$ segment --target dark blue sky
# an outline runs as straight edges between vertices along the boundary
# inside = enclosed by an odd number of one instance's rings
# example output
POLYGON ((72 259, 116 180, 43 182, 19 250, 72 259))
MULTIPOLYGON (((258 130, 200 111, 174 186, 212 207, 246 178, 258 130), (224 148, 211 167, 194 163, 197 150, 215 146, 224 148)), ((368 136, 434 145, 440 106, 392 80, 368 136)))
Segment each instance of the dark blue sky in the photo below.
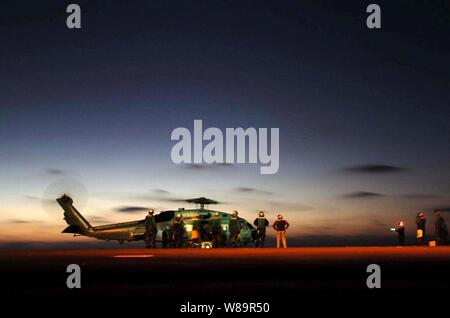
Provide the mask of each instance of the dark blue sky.
MULTIPOLYGON (((42 196, 52 178, 28 179, 51 169, 61 169, 65 175, 74 174, 89 189, 91 214, 100 214, 116 205, 95 197, 97 192, 143 192, 162 188, 174 194, 188 196, 202 194, 223 197, 231 203, 223 209, 238 207, 250 213, 259 208, 287 210, 301 224, 303 219, 315 233, 318 220, 331 224, 328 235, 381 233, 387 224, 401 217, 413 217, 417 209, 449 206, 450 171, 449 138, 450 6, 442 3, 425 4, 408 1, 376 1, 382 7, 382 30, 369 30, 365 25, 367 2, 289 1, 77 1, 82 9, 82 30, 67 30, 65 6, 74 1, 5 1, 0 14, 0 142, 1 186, 4 206, 0 211, 5 222, 14 218, 16 212, 36 203, 23 201, 24 196, 42 196), (188 169, 178 168, 170 161, 170 132, 177 127, 192 127, 194 119, 202 119, 206 127, 280 127, 280 172, 275 176, 261 176, 255 167, 188 169), (231 190, 243 186, 253 189, 254 205, 231 190), (378 165, 400 168, 381 170, 369 168, 378 165), (269 208, 265 191, 274 192, 269 208), (348 170, 363 165, 368 169, 348 170), (354 224, 353 218, 367 218, 354 224), (383 221, 377 228, 374 221, 383 221)), ((136 203, 129 198, 125 204, 136 203)))

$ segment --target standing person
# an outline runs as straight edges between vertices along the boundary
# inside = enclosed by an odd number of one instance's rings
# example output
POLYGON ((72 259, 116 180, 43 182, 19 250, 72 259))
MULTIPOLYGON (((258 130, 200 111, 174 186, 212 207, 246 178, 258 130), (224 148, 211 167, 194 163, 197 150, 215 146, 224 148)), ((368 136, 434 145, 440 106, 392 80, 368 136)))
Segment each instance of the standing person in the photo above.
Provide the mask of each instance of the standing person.
POLYGON ((171 229, 169 225, 166 225, 162 233, 162 247, 164 248, 168 248, 169 246, 170 240, 169 238, 171 237, 170 232, 171 234, 171 229))
POLYGON ((280 248, 280 243, 282 243, 283 247, 283 248, 287 248, 286 239, 286 231, 289 227, 289 223, 285 220, 284 220, 282 215, 278 213, 277 218, 277 220, 273 223, 273 227, 276 231, 277 232, 276 237, 276 242, 277 248, 280 248))
POLYGON ((398 242, 399 246, 403 246, 404 245, 405 237, 405 227, 403 221, 400 221, 396 228, 395 229, 396 232, 398 232, 398 242))
POLYGON ((265 239, 266 233, 266 227, 269 226, 269 222, 265 217, 264 211, 260 211, 258 216, 259 217, 254 220, 254 224, 257 228, 256 240, 255 241, 255 246, 263 248, 264 246, 265 239))
POLYGON ((184 233, 184 223, 183 218, 181 214, 178 214, 175 218, 173 222, 172 230, 173 232, 172 241, 174 245, 175 248, 181 248, 183 243, 184 233))
POLYGON ((233 211, 232 215, 229 221, 229 231, 230 233, 228 242, 228 246, 233 247, 237 247, 238 245, 239 237, 241 229, 241 226, 239 220, 238 213, 235 209, 235 211, 233 211))
POLYGON ((156 236, 158 231, 153 209, 150 209, 147 216, 146 217, 144 222, 145 226, 145 239, 146 247, 149 248, 156 248, 156 236))
POLYGON ((216 248, 221 247, 223 234, 223 231, 222 227, 220 214, 217 212, 215 212, 214 216, 209 223, 211 235, 212 237, 213 248, 216 248))
POLYGON ((191 239, 192 243, 197 244, 199 244, 201 240, 201 223, 200 214, 198 213, 197 212, 194 216, 192 223, 191 239))
POLYGON ((436 218, 435 221, 435 233, 437 245, 445 245, 447 244, 448 230, 447 226, 443 217, 440 211, 436 210, 434 213, 436 218))
POLYGON ((417 237, 419 245, 423 245, 424 244, 425 234, 426 222, 426 218, 423 212, 419 212, 416 217, 417 233, 417 237))

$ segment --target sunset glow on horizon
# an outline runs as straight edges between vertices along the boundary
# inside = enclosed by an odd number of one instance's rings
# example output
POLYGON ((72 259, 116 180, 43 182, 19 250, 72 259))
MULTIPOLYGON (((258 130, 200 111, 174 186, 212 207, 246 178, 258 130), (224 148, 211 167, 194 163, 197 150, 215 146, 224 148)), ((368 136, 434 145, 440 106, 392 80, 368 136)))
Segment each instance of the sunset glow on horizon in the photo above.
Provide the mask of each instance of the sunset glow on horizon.
POLYGON ((386 12, 398 12, 398 20, 390 21, 390 31, 370 31, 357 19, 349 19, 347 4, 325 9, 322 3, 289 4, 285 7, 263 3, 181 3, 176 5, 154 1, 127 4, 113 3, 100 10, 86 6, 86 24, 79 30, 67 30, 64 9, 49 20, 50 4, 30 4, 27 13, 15 6, 5 14, 0 34, 5 44, 0 53, 0 247, 29 242, 59 243, 102 242, 60 233, 66 226, 62 209, 53 201, 65 192, 73 196, 75 206, 94 225, 143 219, 149 207, 160 211, 196 207, 178 200, 204 196, 221 202, 210 209, 228 212, 239 210, 240 216, 252 223, 262 209, 272 223, 277 213, 282 213, 291 225, 288 236, 300 244, 377 244, 396 241, 395 234, 388 230, 404 220, 407 236, 414 236, 416 213, 426 211, 429 233, 433 233, 433 209, 440 209, 450 222, 450 203, 449 108, 449 40, 436 34, 435 17, 430 13, 421 19, 421 25, 411 25, 418 8, 386 3, 386 12), (261 174, 262 164, 175 164, 171 157, 173 130, 179 127, 194 130, 194 120, 202 120, 203 128, 214 127, 223 132, 230 127, 279 129, 279 169, 273 174, 261 174), (14 11, 23 18, 12 19, 14 11))

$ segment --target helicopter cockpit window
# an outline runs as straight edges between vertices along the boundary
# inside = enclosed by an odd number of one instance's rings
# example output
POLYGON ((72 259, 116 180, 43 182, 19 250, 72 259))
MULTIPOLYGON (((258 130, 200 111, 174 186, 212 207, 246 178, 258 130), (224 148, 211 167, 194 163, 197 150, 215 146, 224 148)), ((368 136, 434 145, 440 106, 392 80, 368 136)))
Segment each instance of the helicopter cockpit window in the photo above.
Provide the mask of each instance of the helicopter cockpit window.
POLYGON ((243 230, 247 230, 248 228, 247 222, 246 222, 242 220, 238 221, 240 222, 241 228, 243 230))
POLYGON ((208 213, 202 213, 201 215, 201 219, 209 219, 211 217, 211 213, 207 212, 208 213))
POLYGON ((156 222, 165 222, 169 221, 174 217, 175 213, 174 211, 165 211, 156 215, 155 218, 156 222))

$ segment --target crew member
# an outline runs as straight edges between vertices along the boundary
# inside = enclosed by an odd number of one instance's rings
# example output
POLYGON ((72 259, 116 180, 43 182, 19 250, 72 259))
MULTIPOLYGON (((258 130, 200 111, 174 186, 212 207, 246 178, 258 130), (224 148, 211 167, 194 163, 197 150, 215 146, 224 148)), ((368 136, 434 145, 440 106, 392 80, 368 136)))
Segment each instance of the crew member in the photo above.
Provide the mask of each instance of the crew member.
POLYGON ((146 247, 149 248, 156 248, 156 236, 158 231, 153 209, 148 210, 148 214, 145 219, 145 239, 146 247))
POLYGON ((277 232, 276 237, 276 242, 277 248, 280 248, 280 243, 282 243, 283 247, 283 248, 287 248, 286 239, 286 231, 289 227, 289 223, 285 220, 284 220, 282 215, 278 213, 277 218, 277 220, 273 223, 273 227, 276 231, 277 232))
POLYGON ((436 241, 438 245, 445 245, 447 244, 448 230, 447 226, 443 217, 440 211, 437 210, 434 212, 436 217, 435 222, 435 231, 436 241))
POLYGON ((237 247, 238 245, 239 238, 241 227, 239 220, 238 213, 235 209, 233 212, 229 221, 229 235, 228 246, 231 247, 237 247))
POLYGON ((164 248, 168 248, 169 246, 170 239, 171 235, 171 229, 169 225, 166 225, 162 233, 162 247, 164 248))
POLYGON ((258 216, 259 217, 254 220, 254 224, 257 228, 255 244, 256 247, 260 247, 263 248, 264 246, 265 239, 266 233, 266 227, 269 225, 269 221, 266 219, 263 211, 260 211, 258 216))
POLYGON ((198 213, 197 212, 194 216, 192 223, 191 239, 192 243, 197 244, 199 244, 201 240, 201 223, 200 214, 198 213))
POLYGON ((215 212, 214 216, 213 217, 210 221, 209 223, 212 240, 213 248, 216 248, 221 247, 223 235, 223 231, 221 223, 221 218, 219 212, 215 212))
POLYGON ((423 212, 419 212, 416 217, 417 233, 417 238, 419 245, 423 245, 424 244, 425 234, 426 222, 426 218, 423 212))
POLYGON ((396 232, 398 232, 398 242, 399 246, 403 246, 404 245, 405 237, 405 227, 403 221, 400 221, 396 228, 395 229, 396 232))
POLYGON ((182 214, 177 214, 173 222, 172 231, 173 232, 172 241, 175 248, 181 248, 183 244, 184 232, 184 223, 183 219, 182 214))

